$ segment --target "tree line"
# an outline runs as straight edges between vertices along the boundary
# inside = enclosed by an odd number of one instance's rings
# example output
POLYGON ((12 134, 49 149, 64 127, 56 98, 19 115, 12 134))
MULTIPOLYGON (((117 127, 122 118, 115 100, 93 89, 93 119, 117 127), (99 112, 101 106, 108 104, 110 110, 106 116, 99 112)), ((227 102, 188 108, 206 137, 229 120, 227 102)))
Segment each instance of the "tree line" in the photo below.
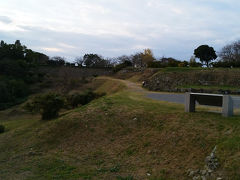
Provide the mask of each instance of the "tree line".
POLYGON ((113 58, 104 58, 100 55, 96 54, 86 54, 76 58, 73 63, 68 62, 65 58, 60 56, 50 57, 42 53, 36 52, 21 44, 20 40, 16 40, 14 44, 8 44, 3 41, 0 42, 0 109, 2 109, 17 103, 21 102, 31 93, 29 87, 32 84, 42 81, 44 75, 35 70, 41 66, 50 66, 54 67, 65 66, 83 68, 112 68, 114 72, 116 72, 126 67, 145 68, 147 67, 152 68, 179 67, 201 67, 205 65, 208 67, 240 67, 240 40, 234 42, 226 45, 217 54, 214 49, 214 48, 207 45, 202 45, 195 49, 193 55, 189 61, 183 61, 168 57, 155 58, 151 49, 146 49, 142 52, 138 52, 131 55, 124 55, 113 58), (197 57, 200 61, 196 61, 197 57))
MULTIPOLYGON (((134 54, 130 55, 123 55, 118 57, 110 58, 104 58, 100 55, 96 54, 86 54, 82 56, 76 57, 74 62, 71 63, 66 60, 66 58, 58 56, 50 57, 42 53, 36 52, 29 49, 21 43, 18 39, 14 44, 8 44, 1 40, 0 47, 0 58, 1 64, 5 64, 4 62, 8 61, 9 64, 13 63, 8 60, 16 60, 14 63, 20 60, 22 64, 34 66, 67 66, 74 67, 99 68, 112 68, 117 66, 122 67, 126 66, 141 67, 161 68, 168 67, 200 67, 204 65, 208 66, 217 67, 240 67, 240 40, 234 42, 223 47, 217 54, 213 48, 207 45, 202 45, 195 49, 193 55, 190 60, 178 60, 171 57, 167 57, 155 58, 151 49, 146 49, 142 52, 138 52, 134 54), (199 62, 195 61, 197 57, 201 61, 199 62), (215 61, 213 60, 218 59, 215 61)), ((3 68, 2 71, 8 71, 8 68, 3 68)))

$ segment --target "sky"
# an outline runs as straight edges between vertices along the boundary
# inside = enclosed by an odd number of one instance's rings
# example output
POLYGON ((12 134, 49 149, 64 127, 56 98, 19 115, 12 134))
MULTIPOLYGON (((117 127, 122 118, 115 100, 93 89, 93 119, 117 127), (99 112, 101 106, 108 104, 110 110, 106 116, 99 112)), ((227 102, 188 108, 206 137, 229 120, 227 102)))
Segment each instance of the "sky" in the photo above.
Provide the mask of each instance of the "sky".
POLYGON ((87 53, 96 53, 106 57, 114 57, 133 54, 137 52, 143 52, 144 49, 149 48, 153 51, 155 57, 172 57, 181 60, 189 60, 193 53, 194 49, 203 44, 211 45, 218 53, 224 45, 240 39, 240 25, 239 21, 240 13, 240 0, 26 0, 22 1, 18 0, 0 0, 0 39, 8 43, 13 43, 18 39, 29 48, 50 56, 64 56, 70 61, 74 61, 75 57, 82 56, 87 53))

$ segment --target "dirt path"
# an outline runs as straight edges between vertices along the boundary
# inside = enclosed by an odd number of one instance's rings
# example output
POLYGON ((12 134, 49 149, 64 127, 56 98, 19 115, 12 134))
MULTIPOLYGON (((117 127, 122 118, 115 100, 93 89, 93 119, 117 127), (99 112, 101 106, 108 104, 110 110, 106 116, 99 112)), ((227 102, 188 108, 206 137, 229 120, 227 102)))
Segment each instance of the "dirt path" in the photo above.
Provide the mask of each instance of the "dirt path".
POLYGON ((169 93, 161 92, 152 92, 147 90, 143 88, 141 83, 137 83, 126 80, 110 78, 111 77, 104 77, 105 79, 109 79, 117 81, 119 81, 124 84, 125 84, 127 88, 131 91, 141 93, 146 97, 155 100, 164 101, 177 103, 182 104, 184 104, 184 94, 169 93))
MULTIPOLYGON (((177 93, 158 92, 152 92, 147 90, 143 88, 142 88, 140 83, 137 83, 131 82, 127 80, 119 80, 122 82, 132 91, 136 92, 140 92, 144 93, 145 97, 155 100, 171 102, 180 104, 184 104, 185 102, 185 94, 177 93)), ((234 108, 240 108, 240 96, 238 96, 232 95, 234 108)))

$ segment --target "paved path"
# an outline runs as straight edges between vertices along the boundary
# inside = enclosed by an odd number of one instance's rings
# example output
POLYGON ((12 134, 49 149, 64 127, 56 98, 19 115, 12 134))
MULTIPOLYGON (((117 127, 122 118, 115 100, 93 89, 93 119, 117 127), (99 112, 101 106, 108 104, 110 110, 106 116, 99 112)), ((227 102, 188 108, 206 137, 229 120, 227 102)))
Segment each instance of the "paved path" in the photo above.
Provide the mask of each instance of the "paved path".
MULTIPOLYGON (((156 100, 171 102, 182 104, 186 103, 185 102, 185 95, 183 94, 178 94, 162 93, 154 93, 148 92, 150 93, 147 93, 146 97, 156 100)), ((235 108, 240 108, 240 97, 238 96, 232 96, 233 100, 234 109, 235 108)))
MULTIPOLYGON (((140 86, 142 85, 140 84, 139 84, 125 80, 121 80, 122 82, 126 84, 127 87, 133 91, 137 92, 141 92, 145 93, 148 98, 161 101, 173 102, 174 103, 184 104, 185 102, 185 94, 173 93, 154 92, 148 91, 140 86)), ((232 96, 233 100, 234 108, 240 108, 240 96, 234 96, 234 95, 232 96)))
POLYGON ((184 104, 184 94, 178 94, 162 93, 156 93, 148 92, 146 95, 146 97, 156 100, 165 101, 177 103, 182 104, 184 104))
MULTIPOLYGON (((185 94, 170 93, 156 92, 147 91, 146 89, 142 88, 140 83, 136 83, 125 80, 116 79, 114 80, 120 81, 126 85, 131 91, 137 92, 141 92, 147 95, 146 96, 146 97, 154 100, 164 101, 176 103, 183 104, 185 103, 185 94)), ((234 108, 240 108, 240 96, 232 96, 233 98, 234 104, 234 108)), ((111 79, 113 78, 109 78, 107 79, 111 79)))

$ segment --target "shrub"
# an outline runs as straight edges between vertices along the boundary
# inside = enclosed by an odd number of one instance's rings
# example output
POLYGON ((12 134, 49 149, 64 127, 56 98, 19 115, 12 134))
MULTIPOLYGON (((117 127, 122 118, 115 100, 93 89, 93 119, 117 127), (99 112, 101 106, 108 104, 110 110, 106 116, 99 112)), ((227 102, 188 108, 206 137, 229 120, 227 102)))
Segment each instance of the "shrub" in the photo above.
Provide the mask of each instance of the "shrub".
POLYGON ((94 91, 89 90, 84 93, 80 94, 78 93, 72 94, 68 96, 67 97, 67 102, 72 108, 76 108, 79 105, 83 105, 87 104, 93 100, 100 97, 106 95, 103 93, 104 94, 99 94, 92 92, 94 91))
POLYGON ((189 64, 190 67, 202 67, 202 64, 198 62, 194 61, 190 61, 189 64))
POLYGON ((72 108, 76 108, 79 104, 83 104, 85 103, 85 99, 84 95, 77 93, 73 94, 72 94, 68 96, 67 97, 67 102, 72 108))
POLYGON ((64 99, 61 95, 54 93, 51 92, 46 94, 38 96, 37 96, 30 102, 29 102, 25 105, 25 109, 29 110, 31 112, 40 112, 43 120, 47 120, 52 119, 58 117, 58 114, 61 108, 63 107, 64 103, 64 99))
POLYGON ((2 125, 0 125, 0 133, 3 133, 5 131, 5 127, 2 125))
POLYGON ((179 62, 178 67, 188 67, 189 63, 186 61, 184 61, 180 63, 179 62))
POLYGON ((124 61, 123 63, 117 65, 113 68, 113 72, 117 72, 129 66, 132 66, 132 62, 130 61, 126 61, 128 60, 124 61))
POLYGON ((9 79, 5 78, 7 79, 1 79, 0 82, 0 109, 4 109, 17 104, 23 102, 29 93, 28 86, 21 80, 9 79))
POLYGON ((74 88, 78 87, 79 83, 79 80, 77 79, 71 78, 69 82, 69 87, 70 89, 74 89, 74 88))
POLYGON ((152 61, 154 62, 149 62, 148 65, 149 68, 162 68, 167 67, 163 65, 161 61, 152 61))

